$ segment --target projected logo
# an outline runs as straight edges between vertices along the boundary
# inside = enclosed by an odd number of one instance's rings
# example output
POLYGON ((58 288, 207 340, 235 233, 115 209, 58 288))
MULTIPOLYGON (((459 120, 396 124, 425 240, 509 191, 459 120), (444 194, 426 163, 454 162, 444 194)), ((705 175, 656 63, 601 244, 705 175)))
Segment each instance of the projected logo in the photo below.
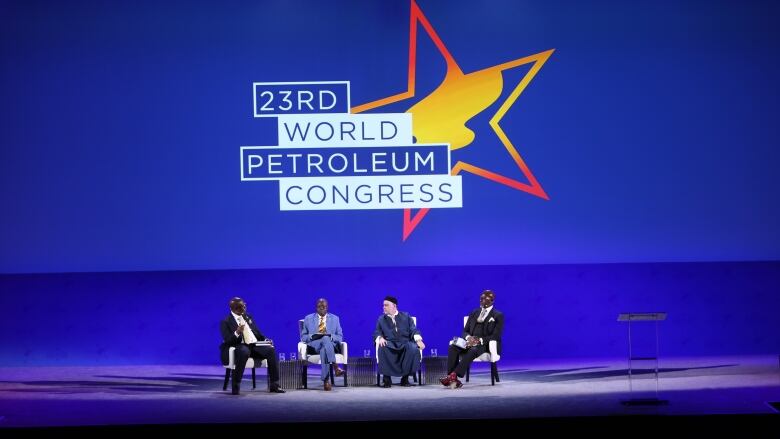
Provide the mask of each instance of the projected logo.
POLYGON ((349 82, 254 83, 255 117, 276 117, 279 146, 241 146, 242 180, 278 180, 280 210, 351 210, 462 207, 461 177, 450 175, 450 149, 448 144, 429 144, 413 143, 412 114, 350 114, 349 82))
POLYGON ((410 13, 408 85, 404 92, 352 107, 348 81, 279 83, 254 83, 254 117, 276 117, 279 146, 241 146, 241 177, 243 181, 262 180, 279 180, 280 210, 324 210, 403 209, 402 240, 407 240, 431 209, 463 207, 461 173, 468 173, 546 200, 548 196, 499 123, 551 55, 554 49, 502 63, 469 73, 464 73, 419 7, 412 0, 410 13), (440 85, 402 113, 363 113, 415 97, 417 50, 417 31, 421 26, 446 62, 446 74, 440 85), (452 164, 452 152, 472 145, 477 137, 496 135, 507 157, 519 170, 519 175, 505 175, 480 164, 459 160, 452 164), (504 99, 479 135, 466 126, 471 119, 493 105, 503 95, 504 99), (518 67, 529 65, 529 69, 515 85, 504 84, 504 73, 518 67))

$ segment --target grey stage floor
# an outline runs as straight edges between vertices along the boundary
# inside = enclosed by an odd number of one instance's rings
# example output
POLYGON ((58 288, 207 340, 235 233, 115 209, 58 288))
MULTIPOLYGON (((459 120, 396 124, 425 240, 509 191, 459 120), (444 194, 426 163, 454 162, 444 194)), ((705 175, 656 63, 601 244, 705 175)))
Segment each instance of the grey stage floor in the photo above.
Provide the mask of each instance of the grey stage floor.
MULTIPOLYGON (((310 389, 290 391, 285 394, 269 394, 265 389, 265 377, 258 376, 258 389, 251 390, 251 377, 246 373, 240 397, 222 391, 223 370, 220 366, 150 366, 0 368, 0 427, 227 423, 404 420, 572 417, 639 415, 777 414, 768 402, 780 402, 780 367, 777 356, 725 357, 669 358, 661 362, 660 397, 669 401, 668 406, 632 407, 621 405, 620 400, 630 398, 625 359, 594 359, 500 362, 501 382, 492 387, 486 367, 473 370, 471 382, 456 391, 437 385, 384 389, 374 387, 346 388, 336 386, 332 392, 322 392, 316 367, 310 369, 310 389)), ((653 375, 645 374, 635 384, 641 389, 654 390, 653 375)))

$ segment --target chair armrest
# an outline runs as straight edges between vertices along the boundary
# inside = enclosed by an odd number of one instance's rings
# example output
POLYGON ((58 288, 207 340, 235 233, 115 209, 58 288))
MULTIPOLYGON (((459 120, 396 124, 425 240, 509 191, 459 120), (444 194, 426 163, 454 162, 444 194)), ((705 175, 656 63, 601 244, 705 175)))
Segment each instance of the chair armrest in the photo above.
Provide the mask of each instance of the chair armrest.
POLYGON ((230 347, 229 350, 228 361, 229 359, 228 364, 226 367, 230 368, 234 368, 235 366, 235 347, 230 347))
POLYGON ((341 346, 341 355, 343 356, 345 364, 346 364, 348 356, 348 346, 347 342, 342 341, 340 344, 341 346))
POLYGON ((304 361, 307 357, 307 344, 302 342, 299 342, 297 346, 298 352, 298 358, 304 361))
POLYGON ((492 340, 490 341, 489 342, 488 349, 490 353, 491 357, 491 362, 496 362, 500 358, 498 354, 497 344, 497 340, 492 340))

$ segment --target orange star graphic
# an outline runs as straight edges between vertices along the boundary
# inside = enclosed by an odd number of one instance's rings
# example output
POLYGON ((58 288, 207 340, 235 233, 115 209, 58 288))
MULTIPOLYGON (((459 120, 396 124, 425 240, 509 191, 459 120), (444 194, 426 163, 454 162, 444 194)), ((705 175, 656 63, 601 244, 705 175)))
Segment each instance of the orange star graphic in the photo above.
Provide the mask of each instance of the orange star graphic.
MULTIPOLYGON (((450 171, 452 176, 467 172, 547 200, 548 196, 499 124, 503 117, 554 51, 552 49, 466 74, 461 69, 414 0, 411 0, 408 81, 407 91, 350 108, 353 113, 359 113, 411 98, 415 96, 416 41, 418 24, 424 29, 446 61, 447 71, 444 79, 438 88, 408 110, 414 117, 413 130, 418 142, 441 143, 445 136, 454 150, 468 146, 475 139, 475 134, 465 126, 466 122, 496 101, 503 90, 502 71, 523 65, 533 63, 529 70, 489 120, 489 124, 528 182, 519 181, 463 161, 456 162, 450 171)), ((428 213, 429 208, 419 209, 413 217, 410 209, 404 209, 403 228, 403 242, 407 239, 428 213)))

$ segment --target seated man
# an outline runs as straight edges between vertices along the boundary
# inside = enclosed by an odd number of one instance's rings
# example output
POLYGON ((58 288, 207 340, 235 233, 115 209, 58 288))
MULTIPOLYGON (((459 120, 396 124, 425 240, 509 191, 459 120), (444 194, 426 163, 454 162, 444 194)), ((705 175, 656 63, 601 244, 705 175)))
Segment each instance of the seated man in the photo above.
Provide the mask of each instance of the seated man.
POLYGON ((425 348, 422 337, 410 315, 404 312, 399 312, 397 308, 397 298, 388 295, 383 302, 384 314, 378 318, 374 335, 375 341, 378 345, 378 372, 384 375, 381 387, 387 388, 391 387, 391 376, 402 376, 401 385, 406 387, 411 386, 408 376, 417 372, 421 358, 420 350, 425 348))
POLYGON ((501 348, 501 336, 504 324, 503 313, 494 308, 495 293, 490 290, 485 290, 480 297, 480 307, 471 312, 464 327, 462 337, 466 342, 465 348, 461 348, 452 343, 448 348, 448 375, 440 379, 441 384, 453 388, 460 388, 463 384, 457 377, 464 377, 474 359, 488 351, 488 345, 491 340, 496 340, 499 355, 501 348))
POLYGON ((334 364, 334 374, 341 377, 344 372, 337 366, 335 354, 339 352, 343 336, 338 316, 328 313, 328 303, 326 299, 321 298, 316 301, 316 313, 309 314, 304 318, 301 336, 301 342, 306 343, 308 351, 312 354, 320 355, 321 363, 321 377, 325 391, 330 391, 332 387, 330 380, 330 364, 334 364))
POLYGON ((262 334, 256 325, 251 315, 246 312, 246 305, 242 298, 235 297, 230 300, 229 305, 231 312, 221 323, 220 330, 224 341, 220 346, 222 363, 225 365, 229 364, 229 347, 235 347, 234 359, 235 363, 232 380, 232 395, 238 395, 243 374, 247 361, 251 357, 258 362, 267 359, 270 388, 271 393, 286 393, 280 387, 279 364, 273 342, 262 334), (268 341, 271 345, 261 346, 254 345, 259 341, 268 341))

